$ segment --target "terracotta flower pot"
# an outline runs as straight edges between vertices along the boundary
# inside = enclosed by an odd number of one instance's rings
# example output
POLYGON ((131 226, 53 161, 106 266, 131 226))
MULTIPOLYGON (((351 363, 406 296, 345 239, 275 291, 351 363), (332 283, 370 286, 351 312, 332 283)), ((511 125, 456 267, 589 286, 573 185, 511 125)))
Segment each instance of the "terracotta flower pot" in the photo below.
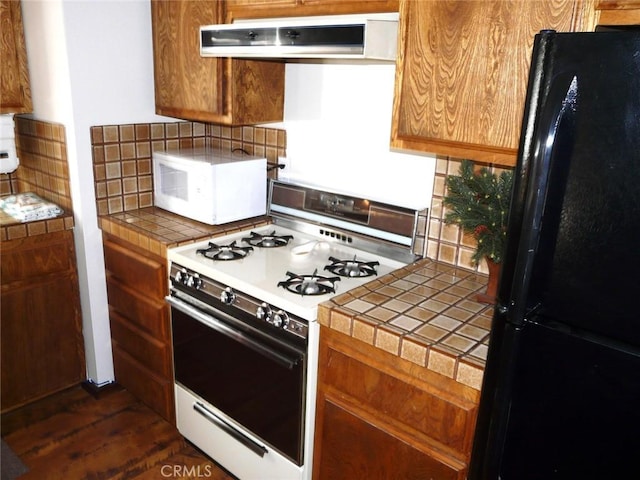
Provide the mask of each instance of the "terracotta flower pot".
POLYGON ((499 277, 501 265, 493 261, 488 258, 485 258, 488 267, 489 273, 489 277, 486 292, 477 295, 476 300, 481 303, 494 304, 496 303, 496 299, 498 284, 499 277))

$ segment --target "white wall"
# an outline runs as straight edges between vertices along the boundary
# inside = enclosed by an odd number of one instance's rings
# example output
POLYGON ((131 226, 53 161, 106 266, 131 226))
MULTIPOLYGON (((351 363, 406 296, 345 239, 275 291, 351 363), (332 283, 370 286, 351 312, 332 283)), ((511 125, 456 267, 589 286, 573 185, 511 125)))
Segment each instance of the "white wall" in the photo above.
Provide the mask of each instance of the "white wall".
POLYGON ((91 151, 90 127, 97 125, 162 121, 169 120, 154 114, 154 98, 150 4, 148 0, 117 1, 113 0, 23 0, 23 15, 35 119, 63 124, 66 130, 72 196, 75 218, 75 232, 88 378, 99 386, 114 380, 101 234, 97 224, 91 151))
POLYGON ((337 62, 320 63, 291 63, 286 66, 285 118, 282 127, 287 130, 287 167, 279 173, 291 180, 323 187, 388 203, 419 209, 430 207, 435 167, 435 157, 393 152, 389 148, 390 138, 395 68, 394 63, 348 64, 337 62))

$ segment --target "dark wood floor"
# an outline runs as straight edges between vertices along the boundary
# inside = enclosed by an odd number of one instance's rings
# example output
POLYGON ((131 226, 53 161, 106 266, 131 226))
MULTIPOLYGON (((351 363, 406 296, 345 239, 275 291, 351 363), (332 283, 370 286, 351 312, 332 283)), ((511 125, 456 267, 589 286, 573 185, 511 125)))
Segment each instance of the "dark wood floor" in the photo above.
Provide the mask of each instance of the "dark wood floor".
POLYGON ((90 479, 94 480, 115 479, 179 479, 206 478, 213 480, 234 480, 231 476, 218 467, 209 459, 183 439, 174 427, 137 400, 125 390, 116 387, 95 397, 79 386, 1 416, 2 437, 29 469, 28 473, 20 477, 21 480, 63 479, 68 480, 90 479))

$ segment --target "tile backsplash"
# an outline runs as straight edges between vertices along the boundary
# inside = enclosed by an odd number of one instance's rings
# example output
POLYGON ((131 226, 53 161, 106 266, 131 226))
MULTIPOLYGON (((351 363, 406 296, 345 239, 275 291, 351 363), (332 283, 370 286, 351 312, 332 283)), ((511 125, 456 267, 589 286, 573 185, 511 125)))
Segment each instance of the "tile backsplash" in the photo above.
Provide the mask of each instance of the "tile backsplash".
MULTIPOLYGON (((153 176, 151 155, 154 150, 210 146, 227 150, 242 149, 249 154, 266 157, 271 168, 278 164, 278 157, 286 157, 286 131, 281 129, 249 126, 232 127, 194 122, 178 122, 95 126, 91 128, 96 198, 98 215, 115 214, 153 206, 153 176)), ((444 222, 443 198, 446 192, 445 180, 448 175, 458 175, 461 160, 447 157, 437 157, 436 164, 433 197, 428 219, 421 217, 418 232, 427 230, 423 223, 428 222, 428 231, 426 239, 420 235, 414 251, 434 260, 468 270, 489 273, 483 261, 476 267, 471 260, 476 244, 473 237, 464 233, 457 225, 449 225, 444 222)), ((277 176, 277 169, 270 168, 269 176, 277 176)))
POLYGON ((15 116, 16 147, 20 162, 17 170, 10 174, 2 174, 0 180, 0 194, 5 195, 28 192, 33 192, 46 199, 59 205, 65 210, 72 210, 72 203, 67 159, 66 136, 64 125, 36 120, 26 116, 15 116))
MULTIPOLYGON (((478 271, 482 273, 488 273, 488 269, 484 261, 477 266, 473 264, 472 259, 476 246, 476 241, 471 235, 465 234, 459 226, 444 223, 445 211, 442 202, 446 192, 446 176, 451 175, 458 175, 461 162, 461 159, 446 157, 437 157, 432 201, 427 242, 427 257, 447 264, 478 271)), ((495 173, 499 174, 503 169, 496 167, 491 167, 495 173)))
MULTIPOLYGON (((279 156, 284 156, 286 149, 286 131, 277 129, 248 126, 230 127, 192 122, 179 122, 175 123, 159 123, 95 126, 91 128, 95 188, 98 215, 113 214, 153 206, 153 186, 152 151, 180 148, 196 148, 208 146, 229 150, 242 149, 248 154, 266 157, 269 165, 273 167, 277 162, 279 156)), ((272 168, 269 175, 275 175, 276 171, 272 168)))

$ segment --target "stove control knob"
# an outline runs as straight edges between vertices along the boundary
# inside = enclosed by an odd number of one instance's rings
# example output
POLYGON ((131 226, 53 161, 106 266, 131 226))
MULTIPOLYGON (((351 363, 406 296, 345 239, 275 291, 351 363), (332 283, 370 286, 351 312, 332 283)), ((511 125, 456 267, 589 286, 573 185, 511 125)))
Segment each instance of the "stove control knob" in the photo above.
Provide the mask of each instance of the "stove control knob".
POLYGON ((183 268, 175 273, 174 278, 175 282, 184 284, 187 280, 187 270, 183 268))
POLYGON ((197 290, 201 289, 203 284, 202 280, 197 273, 188 277, 186 284, 189 287, 194 288, 197 290))
POLYGON ((271 322, 274 326, 279 327, 286 328, 289 322, 289 318, 286 312, 282 311, 283 310, 278 310, 273 316, 272 322, 271 322))
POLYGON ((267 303, 263 303, 257 308, 256 313, 256 317, 260 320, 264 320, 268 322, 272 321, 271 320, 272 315, 272 311, 270 307, 267 303))
POLYGON ((222 291, 220 295, 220 299, 224 304, 229 305, 233 304, 234 303, 236 299, 236 295, 230 287, 227 287, 222 291))

